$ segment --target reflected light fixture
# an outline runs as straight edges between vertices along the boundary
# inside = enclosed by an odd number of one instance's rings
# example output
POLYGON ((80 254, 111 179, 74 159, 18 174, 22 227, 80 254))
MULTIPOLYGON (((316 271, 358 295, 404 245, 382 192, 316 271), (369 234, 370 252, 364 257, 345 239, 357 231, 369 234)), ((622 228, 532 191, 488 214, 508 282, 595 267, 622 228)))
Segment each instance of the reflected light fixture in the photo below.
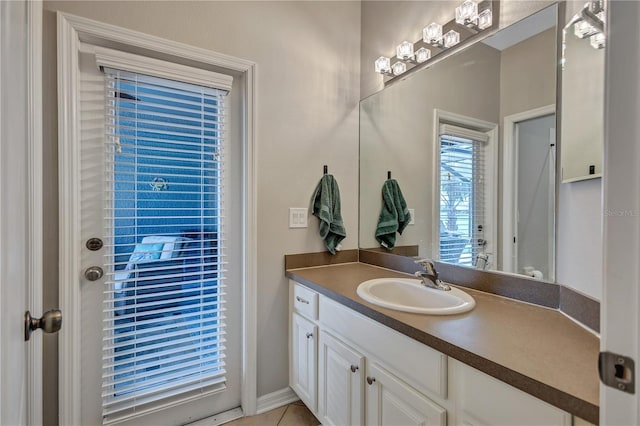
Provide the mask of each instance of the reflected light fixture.
POLYGON ((422 63, 426 61, 431 58, 431 52, 430 50, 425 48, 426 47, 422 47, 415 52, 416 60, 416 62, 421 63, 422 63))
POLYGON ((413 44, 407 41, 403 41, 402 43, 397 46, 396 51, 397 58, 402 61, 406 60, 410 60, 414 59, 414 49, 413 44))
POLYGON ((590 45, 596 49, 601 49, 605 47, 605 36, 602 32, 598 32, 600 33, 595 34, 590 37, 590 45))
POLYGON ((485 9, 485 10, 481 12, 478 16, 478 24, 477 24, 479 29, 482 30, 486 29, 492 26, 492 11, 489 9, 485 9))
POLYGON ((391 65, 390 58, 384 56, 380 56, 375 62, 375 72, 378 73, 382 74, 386 74, 391 72, 391 65))
POLYGON ((478 2, 471 0, 465 0, 460 6, 455 9, 455 22, 461 25, 466 25, 470 24, 477 25, 478 17, 478 2))
POLYGON ((460 33, 457 32, 453 30, 451 30, 445 34, 443 38, 444 40, 444 45, 447 49, 454 46, 460 42, 460 33))
POLYGON ((406 64, 403 62, 396 62, 391 66, 393 75, 397 76, 405 72, 407 68, 406 64))
POLYGON ((434 22, 430 24, 423 29, 423 42, 433 45, 438 45, 442 43, 443 33, 443 26, 434 22))

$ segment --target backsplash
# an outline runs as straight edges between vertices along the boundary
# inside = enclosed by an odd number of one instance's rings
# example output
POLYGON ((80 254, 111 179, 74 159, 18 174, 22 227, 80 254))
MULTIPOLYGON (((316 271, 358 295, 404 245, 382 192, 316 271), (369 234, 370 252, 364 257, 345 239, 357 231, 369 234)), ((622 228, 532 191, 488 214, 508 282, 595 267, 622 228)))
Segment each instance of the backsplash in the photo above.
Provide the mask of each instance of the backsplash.
MULTIPOLYGON (((595 333, 600 333, 600 303, 593 299, 563 285, 539 281, 523 276, 477 270, 445 263, 436 262, 436 266, 441 279, 460 286, 550 308, 559 310, 595 333)), ((359 262, 411 274, 421 269, 419 265, 415 264, 412 258, 383 252, 376 250, 349 250, 340 252, 333 256, 326 252, 285 255, 285 270, 352 262, 359 262)))

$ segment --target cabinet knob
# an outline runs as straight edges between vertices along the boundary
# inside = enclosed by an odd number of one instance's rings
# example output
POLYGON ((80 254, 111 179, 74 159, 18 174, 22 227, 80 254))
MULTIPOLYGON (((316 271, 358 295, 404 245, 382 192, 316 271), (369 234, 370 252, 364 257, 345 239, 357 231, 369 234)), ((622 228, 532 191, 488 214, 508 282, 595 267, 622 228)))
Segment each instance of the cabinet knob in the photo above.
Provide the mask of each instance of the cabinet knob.
POLYGON ((301 303, 305 304, 309 304, 309 301, 300 297, 301 296, 296 296, 296 300, 301 303))
POLYGON ((375 377, 370 377, 369 375, 366 379, 367 383, 370 385, 371 385, 376 381, 375 377))
POLYGON ((313 333, 306 333, 306 338, 309 339, 313 337, 313 333))
POLYGON ((350 368, 351 372, 355 373, 359 368, 359 367, 355 365, 351 365, 350 368))

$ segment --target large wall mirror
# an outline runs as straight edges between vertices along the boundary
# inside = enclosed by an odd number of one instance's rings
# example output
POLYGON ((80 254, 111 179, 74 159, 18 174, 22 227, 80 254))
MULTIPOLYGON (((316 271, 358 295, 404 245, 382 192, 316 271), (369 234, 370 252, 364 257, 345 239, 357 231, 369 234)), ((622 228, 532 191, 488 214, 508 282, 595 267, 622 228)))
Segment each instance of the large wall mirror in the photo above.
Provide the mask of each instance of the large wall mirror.
POLYGON ((555 281, 556 190, 558 178, 556 171, 556 82, 559 68, 558 7, 553 5, 389 86, 360 102, 360 199, 359 242, 360 248, 411 256, 427 257, 468 267, 505 271, 550 281, 555 281), (389 175, 397 181, 412 215, 412 221, 397 238, 393 247, 382 247, 376 235, 382 200, 381 190, 389 175))

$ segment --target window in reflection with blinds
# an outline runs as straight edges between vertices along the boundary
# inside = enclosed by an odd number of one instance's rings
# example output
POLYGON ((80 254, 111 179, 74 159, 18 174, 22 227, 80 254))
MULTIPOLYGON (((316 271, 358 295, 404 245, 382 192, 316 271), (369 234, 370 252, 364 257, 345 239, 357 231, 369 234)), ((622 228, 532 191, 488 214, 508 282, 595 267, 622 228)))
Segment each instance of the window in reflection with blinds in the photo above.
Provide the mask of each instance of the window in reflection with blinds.
POLYGON ((103 415, 105 419, 124 415, 224 386, 225 376, 224 351, 224 200, 223 185, 225 110, 226 91, 111 69, 104 69, 106 86, 106 156, 107 192, 104 215, 109 253, 105 263, 109 274, 104 295, 102 385, 103 415))
POLYGON ((485 245, 484 229, 485 211, 484 201, 485 193, 485 185, 484 174, 485 170, 484 152, 487 139, 481 140, 470 139, 456 134, 455 127, 444 125, 444 133, 440 134, 440 228, 439 253, 441 261, 461 265, 473 266, 477 255, 482 252, 485 245))

